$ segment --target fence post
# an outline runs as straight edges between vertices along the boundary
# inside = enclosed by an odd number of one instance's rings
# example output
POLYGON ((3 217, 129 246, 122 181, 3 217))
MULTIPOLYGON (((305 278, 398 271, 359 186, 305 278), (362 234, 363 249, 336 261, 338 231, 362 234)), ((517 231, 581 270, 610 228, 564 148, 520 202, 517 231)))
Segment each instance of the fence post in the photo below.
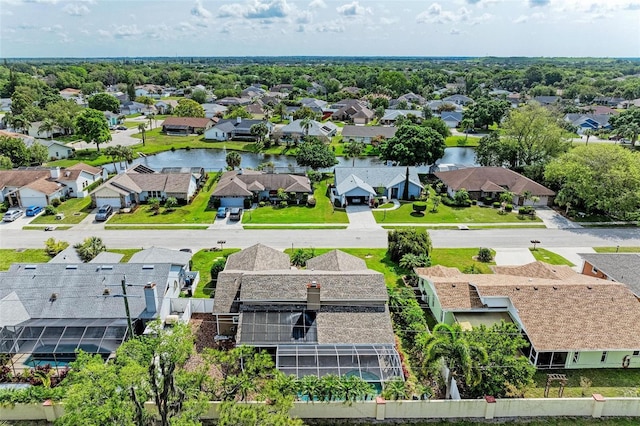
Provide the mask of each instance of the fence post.
POLYGON ((377 398, 376 396, 376 420, 385 420, 386 402, 386 400, 382 397, 378 396, 377 398))
POLYGON ((486 402, 485 415, 485 419, 493 419, 494 417, 496 404, 496 400, 494 396, 486 395, 485 394, 484 398, 486 402))
POLYGON ((602 414, 605 402, 605 398, 600 394, 592 394, 593 400, 594 400, 593 404, 592 415, 593 418, 598 418, 602 417, 602 414))

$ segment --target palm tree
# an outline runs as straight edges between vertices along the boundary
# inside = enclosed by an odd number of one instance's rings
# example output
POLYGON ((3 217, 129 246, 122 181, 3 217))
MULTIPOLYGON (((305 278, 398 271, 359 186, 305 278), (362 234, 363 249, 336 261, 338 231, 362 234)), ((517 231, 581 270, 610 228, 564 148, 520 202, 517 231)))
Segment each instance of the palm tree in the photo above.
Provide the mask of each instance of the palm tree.
POLYGON ((283 120, 284 120, 287 110, 286 107, 286 105, 282 103, 278 103, 274 108, 274 113, 279 115, 282 121, 283 120))
POLYGON ((100 252, 106 251, 106 247, 102 240, 98 237, 93 236, 84 240, 83 243, 79 243, 74 246, 79 256, 84 262, 88 262, 97 256, 100 252))
POLYGON ((424 349, 427 363, 433 363, 443 359, 448 370, 446 381, 446 392, 445 399, 449 399, 451 395, 451 388, 454 377, 461 378, 469 385, 476 385, 481 380, 482 376, 480 366, 488 362, 488 354, 484 348, 476 344, 468 342, 464 336, 461 327, 457 324, 452 326, 445 323, 438 323, 433 330, 433 339, 428 343, 424 349))
POLYGON ((21 113, 10 118, 12 127, 20 133, 25 133, 25 130, 28 128, 29 124, 29 120, 23 115, 21 113))
POLYGON ((583 135, 587 136, 586 137, 586 141, 585 145, 588 145, 588 143, 590 136, 594 135, 594 131, 592 129, 588 129, 583 132, 583 135))
POLYGON ((149 113, 148 115, 147 113, 147 118, 149 121, 149 125, 150 129, 153 129, 153 123, 155 116, 155 114, 153 113, 149 113))
POLYGON ((302 378, 299 382, 299 392, 303 395, 307 397, 309 401, 313 402, 318 395, 321 388, 320 380, 317 376, 313 375, 307 375, 302 378))
POLYGON ((356 166, 355 165, 355 161, 356 157, 360 157, 365 149, 364 143, 360 142, 351 142, 344 147, 344 152, 347 156, 352 158, 352 167, 356 166))
POLYGON ((226 162, 229 168, 233 170, 237 167, 239 167, 241 163, 241 159, 242 159, 239 153, 235 151, 232 151, 227 154, 226 158, 226 162))
POLYGON ((384 390, 381 395, 386 399, 391 400, 404 400, 409 398, 408 391, 406 387, 405 382, 401 377, 394 377, 393 379, 389 380, 384 383, 384 390))
POLYGON ((341 400, 345 398, 345 391, 340 377, 334 374, 327 374, 321 378, 320 382, 321 390, 321 400, 328 401, 341 400))
POLYGON ((127 146, 118 145, 116 148, 119 151, 120 157, 127 165, 133 161, 134 154, 132 148, 127 146))
POLYGON ((273 107, 272 106, 268 104, 264 104, 262 107, 262 108, 264 112, 264 120, 267 121, 270 119, 273 111, 273 107))
POLYGON ((309 131, 312 125, 312 119, 308 117, 306 117, 302 119, 300 123, 301 128, 303 129, 305 133, 305 137, 308 137, 309 135, 309 131))
POLYGON ((145 123, 140 123, 138 126, 138 130, 140 131, 142 139, 143 146, 145 146, 146 138, 146 127, 145 123))
POLYGON ((111 157, 114 168, 114 173, 118 173, 117 169, 116 162, 120 157, 120 152, 117 148, 116 146, 109 146, 104 149, 104 154, 107 156, 111 157))
POLYGON ((461 127, 463 128, 465 135, 465 141, 467 141, 468 137, 469 130, 473 129, 475 124, 473 120, 468 118, 461 120, 461 127))
POLYGON ((49 136, 51 140, 53 137, 53 131, 56 127, 54 121, 49 118, 45 118, 42 122, 38 129, 38 134, 45 133, 49 133, 49 136))

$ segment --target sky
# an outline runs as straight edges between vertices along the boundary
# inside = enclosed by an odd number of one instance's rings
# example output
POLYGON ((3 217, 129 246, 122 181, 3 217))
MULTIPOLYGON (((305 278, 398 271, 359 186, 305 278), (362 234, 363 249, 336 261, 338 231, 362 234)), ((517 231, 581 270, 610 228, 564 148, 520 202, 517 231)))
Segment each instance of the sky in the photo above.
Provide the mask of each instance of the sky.
POLYGON ((381 1, 359 0, 240 0, 0 0, 0 57, 120 57, 173 56, 497 56, 640 57, 640 0, 389 0, 381 1))

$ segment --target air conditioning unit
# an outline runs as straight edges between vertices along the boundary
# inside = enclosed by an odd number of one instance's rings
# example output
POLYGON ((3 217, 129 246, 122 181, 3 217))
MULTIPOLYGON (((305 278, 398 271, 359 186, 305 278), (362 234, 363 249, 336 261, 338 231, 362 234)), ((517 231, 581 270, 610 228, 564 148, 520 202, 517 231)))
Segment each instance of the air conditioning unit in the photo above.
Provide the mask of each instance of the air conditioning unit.
POLYGON ((233 316, 232 319, 233 324, 238 324, 239 322, 239 316, 233 316))
POLYGON ((165 319, 165 323, 168 325, 170 325, 175 324, 179 322, 179 316, 177 315, 167 315, 165 319))

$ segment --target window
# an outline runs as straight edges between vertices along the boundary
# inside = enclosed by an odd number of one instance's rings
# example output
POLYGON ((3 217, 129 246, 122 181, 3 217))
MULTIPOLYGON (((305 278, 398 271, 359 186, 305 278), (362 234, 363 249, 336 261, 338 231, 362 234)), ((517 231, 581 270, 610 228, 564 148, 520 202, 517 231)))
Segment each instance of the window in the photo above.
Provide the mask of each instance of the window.
POLYGON ((633 354, 631 355, 636 356, 640 356, 640 351, 633 351, 633 354))
POLYGON ((573 357, 572 361, 574 364, 578 363, 579 359, 579 352, 575 352, 573 355, 573 357))
POLYGON ((607 353, 608 355, 607 351, 603 351, 602 354, 600 362, 603 363, 605 363, 607 359, 607 353))
POLYGON ((597 268, 594 266, 592 266, 592 271, 595 275, 596 274, 599 272, 598 268, 597 268))

